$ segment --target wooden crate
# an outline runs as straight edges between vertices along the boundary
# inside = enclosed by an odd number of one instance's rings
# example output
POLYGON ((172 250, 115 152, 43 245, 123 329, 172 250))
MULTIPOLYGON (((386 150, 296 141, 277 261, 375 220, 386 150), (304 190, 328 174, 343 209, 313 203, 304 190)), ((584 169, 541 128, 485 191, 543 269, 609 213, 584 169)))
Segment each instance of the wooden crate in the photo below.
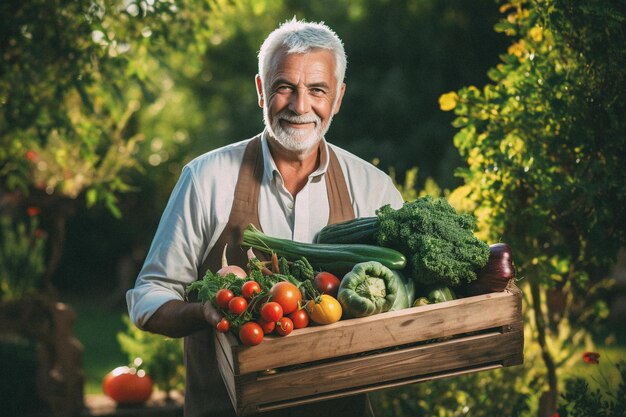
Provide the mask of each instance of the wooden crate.
POLYGON ((385 313, 363 318, 344 320, 327 326, 313 326, 295 331, 286 337, 266 336, 260 345, 249 347, 241 345, 233 334, 216 333, 216 350, 219 368, 234 407, 240 416, 292 406, 441 378, 509 366, 522 364, 524 339, 521 312, 521 292, 512 282, 506 291, 464 298, 448 302, 385 313))

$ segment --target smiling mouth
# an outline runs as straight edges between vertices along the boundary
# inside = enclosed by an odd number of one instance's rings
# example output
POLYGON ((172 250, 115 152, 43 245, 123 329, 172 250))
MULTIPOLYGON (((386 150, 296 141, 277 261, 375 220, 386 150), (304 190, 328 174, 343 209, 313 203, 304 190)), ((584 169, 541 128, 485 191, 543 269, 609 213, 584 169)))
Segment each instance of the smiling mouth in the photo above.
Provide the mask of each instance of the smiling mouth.
POLYGON ((302 128, 306 128, 315 127, 316 123, 315 121, 303 122, 298 122, 292 121, 285 119, 280 119, 281 124, 285 124, 289 126, 290 127, 298 129, 302 128))

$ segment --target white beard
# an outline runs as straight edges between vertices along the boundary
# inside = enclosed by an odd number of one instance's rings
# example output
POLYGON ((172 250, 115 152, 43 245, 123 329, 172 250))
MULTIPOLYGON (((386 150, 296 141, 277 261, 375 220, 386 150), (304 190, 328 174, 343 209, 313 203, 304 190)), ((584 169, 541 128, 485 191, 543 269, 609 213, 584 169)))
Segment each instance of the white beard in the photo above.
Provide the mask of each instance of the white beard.
POLYGON ((296 153, 300 155, 305 155, 322 139, 329 129, 332 119, 332 114, 327 123, 323 127, 319 117, 314 114, 303 116, 294 115, 290 110, 285 109, 275 115, 273 121, 270 123, 269 112, 267 106, 263 108, 263 114, 265 125, 272 137, 285 149, 296 153), (315 123, 315 130, 304 130, 292 128, 283 128, 280 122, 281 118, 293 123, 315 123))

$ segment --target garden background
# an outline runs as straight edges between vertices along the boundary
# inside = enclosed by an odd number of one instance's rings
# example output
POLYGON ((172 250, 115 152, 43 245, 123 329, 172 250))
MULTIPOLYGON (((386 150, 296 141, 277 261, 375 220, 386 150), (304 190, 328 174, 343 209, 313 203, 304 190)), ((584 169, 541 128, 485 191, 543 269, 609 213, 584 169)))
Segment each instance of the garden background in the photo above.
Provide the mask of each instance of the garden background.
MULTIPOLYGON (((524 302, 526 342, 524 366, 384 391, 373 396, 379 415, 552 415, 558 405, 560 415, 623 415, 625 392, 616 363, 626 357, 624 247, 626 240, 626 134, 626 35, 626 1, 516 0, 510 2, 489 0, 322 0, 311 2, 288 0, 92 0, 8 0, 0 3, 0 208, 3 218, 0 286, 3 301, 34 297, 32 291, 51 293, 76 309, 75 333, 84 346, 83 361, 87 394, 99 393, 103 374, 141 352, 161 364, 179 360, 178 351, 169 341, 146 339, 126 324, 124 291, 133 285, 170 192, 184 164, 199 154, 254 135, 263 129, 253 81, 257 68, 256 54, 264 37, 279 23, 293 17, 326 22, 343 39, 348 57, 347 88, 341 112, 334 120, 327 138, 393 175, 407 200, 426 194, 446 197, 457 209, 477 216, 477 234, 490 243, 505 241, 512 246, 524 302), (600 364, 583 362, 585 351, 600 352, 600 364), (571 377, 583 377, 591 388, 570 382, 571 377)), ((172 386, 180 388, 180 369, 173 369, 172 386)))

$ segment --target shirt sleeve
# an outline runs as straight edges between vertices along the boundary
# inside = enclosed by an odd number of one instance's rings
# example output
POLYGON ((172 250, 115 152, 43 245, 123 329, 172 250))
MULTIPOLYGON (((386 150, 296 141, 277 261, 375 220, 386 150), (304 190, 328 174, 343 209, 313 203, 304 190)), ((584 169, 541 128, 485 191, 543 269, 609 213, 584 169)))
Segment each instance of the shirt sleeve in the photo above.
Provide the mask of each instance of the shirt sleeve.
POLYGON ((185 286, 197 280, 197 270, 202 261, 208 239, 203 232, 208 229, 204 223, 203 206, 191 170, 186 167, 173 190, 162 216, 146 259, 133 288, 126 293, 126 298, 131 321, 141 328, 161 305, 170 300, 184 300, 185 286))
POLYGON ((399 191, 389 177, 387 183, 383 190, 383 198, 384 204, 390 204, 391 207, 396 210, 402 207, 404 203, 404 199, 399 191))

